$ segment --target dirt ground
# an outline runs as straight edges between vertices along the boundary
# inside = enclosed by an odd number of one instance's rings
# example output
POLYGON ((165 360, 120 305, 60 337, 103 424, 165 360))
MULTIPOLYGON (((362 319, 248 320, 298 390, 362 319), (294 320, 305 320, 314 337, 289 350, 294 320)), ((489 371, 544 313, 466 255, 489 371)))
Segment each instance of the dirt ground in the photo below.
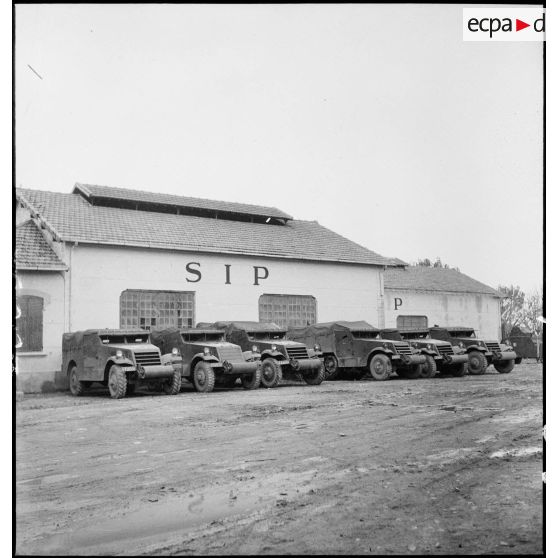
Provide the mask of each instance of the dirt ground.
POLYGON ((217 390, 210 394, 199 394, 184 386, 178 397, 144 393, 113 401, 102 388, 78 399, 67 394, 27 396, 16 408, 16 553, 21 554, 312 554, 479 554, 542 553, 542 365, 524 362, 507 375, 497 374, 491 366, 486 376, 438 377, 429 380, 351 381, 328 382, 316 387, 292 382, 271 390, 217 390))

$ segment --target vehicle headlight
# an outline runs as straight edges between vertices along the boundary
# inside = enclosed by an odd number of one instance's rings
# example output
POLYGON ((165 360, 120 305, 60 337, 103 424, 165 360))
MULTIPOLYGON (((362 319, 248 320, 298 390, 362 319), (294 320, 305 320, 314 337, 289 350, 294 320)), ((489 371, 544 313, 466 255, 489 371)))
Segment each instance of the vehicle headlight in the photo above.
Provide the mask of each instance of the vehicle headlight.
POLYGON ((210 349, 208 347, 204 347, 203 351, 205 355, 209 355, 210 353, 210 349))
POLYGON ((171 353, 172 351, 172 355, 176 355, 174 356, 178 355, 178 349, 175 347, 173 347, 171 353))
POLYGON ((319 344, 315 344, 314 346, 314 350, 317 352, 320 352, 321 350, 321 346, 319 344))
POLYGON ((123 351, 119 349, 116 352, 116 357, 118 358, 122 358, 123 356, 123 351))
POLYGON ((252 352, 257 353, 258 351, 258 346, 254 345, 252 347, 252 352))
POLYGON ((387 349, 388 348, 388 344, 384 342, 383 344, 383 348, 387 349))
POLYGON ((432 345, 431 344, 427 344, 427 349, 430 350, 432 349, 432 345))
POLYGON ((464 346, 463 342, 460 341, 459 343, 459 347, 462 348, 464 348, 464 346))
POLYGON ((277 349, 277 346, 274 344, 271 345, 271 350, 274 351, 278 350, 277 349))

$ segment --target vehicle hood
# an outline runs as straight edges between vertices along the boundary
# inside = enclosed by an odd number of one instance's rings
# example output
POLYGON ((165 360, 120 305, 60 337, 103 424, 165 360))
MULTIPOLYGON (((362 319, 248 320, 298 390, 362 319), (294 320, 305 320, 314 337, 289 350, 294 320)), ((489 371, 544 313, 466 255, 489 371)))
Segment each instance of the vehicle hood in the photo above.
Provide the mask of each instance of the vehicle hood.
POLYGON ((135 352, 159 352, 159 349, 155 345, 148 343, 137 344, 131 343, 109 343, 102 346, 106 347, 124 350, 129 350, 135 352))

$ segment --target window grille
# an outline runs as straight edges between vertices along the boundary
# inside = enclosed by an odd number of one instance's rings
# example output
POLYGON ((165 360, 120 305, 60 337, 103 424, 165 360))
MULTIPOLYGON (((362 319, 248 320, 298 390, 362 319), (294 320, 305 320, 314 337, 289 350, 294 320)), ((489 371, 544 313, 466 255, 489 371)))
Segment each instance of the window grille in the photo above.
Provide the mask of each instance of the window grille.
POLYGON ((265 294, 260 296, 259 303, 259 322, 272 322, 282 327, 296 327, 309 325, 317 322, 316 300, 313 296, 299 295, 283 295, 265 294))
POLYGON ((17 327, 17 333, 22 344, 18 349, 22 352, 40 352, 43 348, 43 313, 44 303, 43 298, 38 296, 24 295, 17 298, 16 302, 19 309, 19 316, 16 321, 17 327))
POLYGON ((195 321, 195 292, 140 290, 127 290, 122 292, 120 299, 120 327, 124 329, 131 328, 140 328, 148 331, 155 327, 159 328, 170 327, 187 328, 194 327, 195 321))

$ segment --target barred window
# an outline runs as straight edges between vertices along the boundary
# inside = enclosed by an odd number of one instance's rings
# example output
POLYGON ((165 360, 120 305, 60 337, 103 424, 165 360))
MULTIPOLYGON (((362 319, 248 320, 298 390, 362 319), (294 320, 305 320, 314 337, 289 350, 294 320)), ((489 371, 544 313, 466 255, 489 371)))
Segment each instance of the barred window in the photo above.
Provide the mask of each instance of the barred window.
POLYGON ((43 312, 44 302, 42 297, 28 295, 18 296, 16 302, 19 309, 17 321, 17 334, 22 345, 18 348, 22 352, 40 352, 43 348, 43 312))
POLYGON ((310 325, 317 322, 316 300, 313 296, 301 295, 291 295, 265 294, 260 296, 259 303, 259 322, 272 322, 282 327, 294 327, 310 325))
POLYGON ((130 328, 139 328, 147 330, 157 327, 170 327, 187 328, 194 327, 195 321, 195 292, 143 290, 127 290, 122 292, 120 299, 120 327, 125 329, 130 328))
POLYGON ((397 329, 401 330, 410 329, 423 329, 428 327, 428 320, 427 316, 413 315, 398 315, 397 318, 397 329))

